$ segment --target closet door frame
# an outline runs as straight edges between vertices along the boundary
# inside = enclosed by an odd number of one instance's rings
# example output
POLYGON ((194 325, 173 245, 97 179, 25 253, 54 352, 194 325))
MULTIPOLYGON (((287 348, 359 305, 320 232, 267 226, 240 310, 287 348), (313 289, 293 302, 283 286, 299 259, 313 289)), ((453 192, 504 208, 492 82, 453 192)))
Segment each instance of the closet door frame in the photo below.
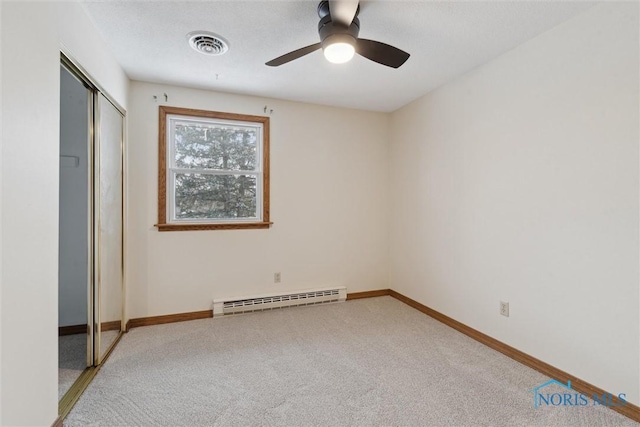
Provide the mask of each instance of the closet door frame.
POLYGON ((125 150, 126 110, 105 91, 68 52, 61 50, 61 64, 84 83, 91 95, 89 117, 90 140, 88 149, 89 155, 89 222, 88 239, 89 243, 88 286, 88 325, 91 325, 88 335, 87 366, 98 366, 106 359, 117 343, 125 329, 126 321, 125 317, 126 285, 125 280, 126 214, 126 173, 125 150), (101 301, 99 277, 100 267, 100 258, 99 185, 99 167, 100 143, 99 139, 100 127, 99 98, 101 94, 122 116, 122 131, 120 137, 120 153, 122 208, 120 221, 122 225, 121 236, 121 293, 122 297, 121 306, 121 323, 119 335, 101 356, 100 351, 100 306, 101 301))

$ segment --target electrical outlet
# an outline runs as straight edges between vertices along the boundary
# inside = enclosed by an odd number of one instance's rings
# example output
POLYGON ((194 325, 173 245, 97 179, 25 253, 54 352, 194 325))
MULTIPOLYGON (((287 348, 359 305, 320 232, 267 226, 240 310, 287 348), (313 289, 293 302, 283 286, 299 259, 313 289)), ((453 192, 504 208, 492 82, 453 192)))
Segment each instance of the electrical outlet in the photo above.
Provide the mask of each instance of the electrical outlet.
POLYGON ((509 303, 507 302, 500 301, 500 314, 506 317, 509 317, 509 303))
POLYGON ((280 283, 281 281, 281 274, 280 272, 276 272, 275 274, 274 272, 274 283, 280 283))

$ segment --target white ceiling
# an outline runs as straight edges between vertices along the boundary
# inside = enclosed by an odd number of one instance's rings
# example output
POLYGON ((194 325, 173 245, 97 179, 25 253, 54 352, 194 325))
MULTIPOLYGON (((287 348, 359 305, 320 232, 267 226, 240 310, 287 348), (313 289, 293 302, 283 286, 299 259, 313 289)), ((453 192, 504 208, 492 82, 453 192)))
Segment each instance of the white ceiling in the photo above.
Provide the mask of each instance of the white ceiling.
POLYGON ((360 109, 382 111, 392 111, 591 7, 594 3, 575 1, 498 1, 494 2, 372 1, 361 3, 361 36, 393 45, 410 53, 410 59, 399 69, 385 67, 357 56, 350 63, 339 65, 328 63, 319 51, 279 67, 266 67, 264 63, 289 51, 318 42, 316 1, 141 1, 84 1, 85 8, 130 79, 360 109), (207 30, 218 34, 229 40, 230 50, 223 56, 207 56, 190 49, 185 34, 195 30, 207 30))

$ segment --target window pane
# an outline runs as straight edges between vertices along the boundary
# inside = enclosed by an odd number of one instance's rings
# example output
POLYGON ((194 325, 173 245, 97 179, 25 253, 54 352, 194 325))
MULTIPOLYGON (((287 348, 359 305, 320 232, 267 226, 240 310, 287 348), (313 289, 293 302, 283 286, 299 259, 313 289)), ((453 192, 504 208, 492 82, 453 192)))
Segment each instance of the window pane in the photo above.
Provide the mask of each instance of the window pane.
POLYGON ((231 219, 256 218, 256 197, 257 177, 253 175, 210 175, 193 173, 195 174, 176 174, 175 187, 175 213, 176 219, 231 219))
POLYGON ((190 168, 224 170, 255 170, 257 165, 258 139, 258 129, 254 127, 207 123, 198 123, 175 120, 175 168, 190 168))

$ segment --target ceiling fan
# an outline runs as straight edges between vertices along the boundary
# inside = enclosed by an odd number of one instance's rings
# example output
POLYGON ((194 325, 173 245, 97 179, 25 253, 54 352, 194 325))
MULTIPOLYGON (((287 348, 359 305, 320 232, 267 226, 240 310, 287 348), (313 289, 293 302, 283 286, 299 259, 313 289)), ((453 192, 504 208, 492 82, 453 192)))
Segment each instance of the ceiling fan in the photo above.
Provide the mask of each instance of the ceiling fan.
POLYGON ((381 42, 359 38, 360 23, 357 16, 360 9, 358 0, 324 0, 319 3, 317 10, 320 19, 318 30, 321 42, 310 45, 283 55, 266 63, 267 66, 279 66, 304 56, 310 53, 322 48, 326 59, 334 63, 344 63, 349 61, 356 53, 370 60, 389 67, 398 68, 406 62, 410 55, 397 48, 381 42))

